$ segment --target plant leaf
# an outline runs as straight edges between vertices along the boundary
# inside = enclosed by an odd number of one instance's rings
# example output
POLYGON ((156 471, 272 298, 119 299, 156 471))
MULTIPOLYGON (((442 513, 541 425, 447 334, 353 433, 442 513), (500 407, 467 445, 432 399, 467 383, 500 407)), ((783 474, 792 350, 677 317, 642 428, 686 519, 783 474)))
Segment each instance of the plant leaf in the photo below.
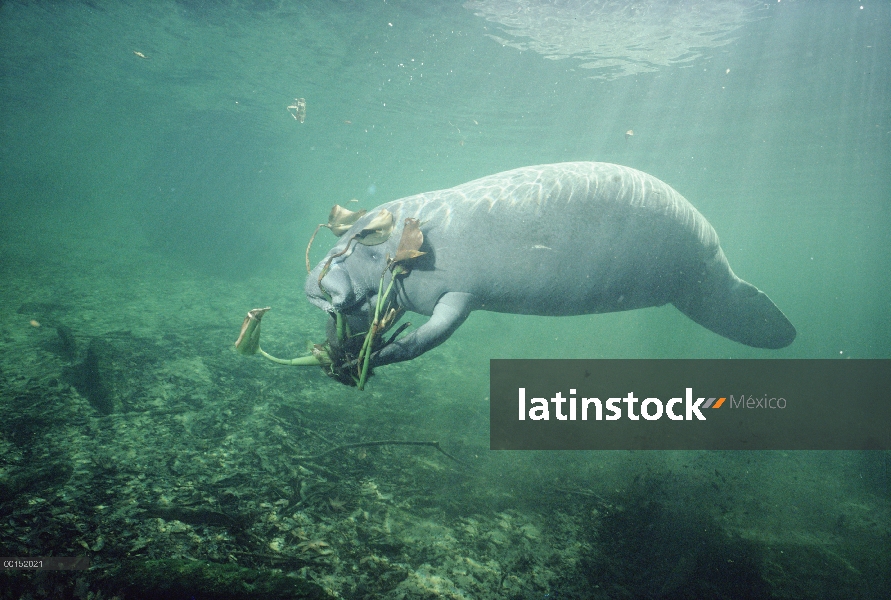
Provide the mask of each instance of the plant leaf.
POLYGON ((423 243, 423 232, 419 229, 420 221, 415 218, 406 218, 400 242, 395 256, 391 263, 403 263, 414 259, 425 254, 424 252, 420 252, 419 249, 423 243))
POLYGON ((380 244, 386 241, 391 235, 394 224, 394 217, 388 210, 382 209, 362 230, 357 236, 357 241, 366 246, 371 246, 380 244))
POLYGON ((239 336, 235 343, 235 347, 239 353, 247 355, 253 355, 259 350, 260 330, 260 324, 263 316, 271 307, 253 309, 248 312, 243 322, 239 336))
POLYGON ((342 235, 351 228, 356 221, 366 214, 367 211, 363 209, 358 211, 351 211, 339 205, 335 204, 332 208, 328 220, 327 227, 338 237, 342 235))

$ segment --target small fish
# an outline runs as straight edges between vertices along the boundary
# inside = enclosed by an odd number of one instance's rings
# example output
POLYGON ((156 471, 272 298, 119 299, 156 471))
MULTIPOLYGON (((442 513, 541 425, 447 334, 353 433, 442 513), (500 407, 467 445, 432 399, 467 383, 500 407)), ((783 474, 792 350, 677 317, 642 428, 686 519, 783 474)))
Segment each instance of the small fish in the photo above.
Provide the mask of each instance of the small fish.
POLYGON ((543 245, 537 244, 536 244, 532 246, 532 249, 536 249, 553 250, 552 248, 543 245))
POLYGON ((132 52, 138 57, 143 59, 147 59, 149 58, 142 53, 143 52, 137 51, 132 52))

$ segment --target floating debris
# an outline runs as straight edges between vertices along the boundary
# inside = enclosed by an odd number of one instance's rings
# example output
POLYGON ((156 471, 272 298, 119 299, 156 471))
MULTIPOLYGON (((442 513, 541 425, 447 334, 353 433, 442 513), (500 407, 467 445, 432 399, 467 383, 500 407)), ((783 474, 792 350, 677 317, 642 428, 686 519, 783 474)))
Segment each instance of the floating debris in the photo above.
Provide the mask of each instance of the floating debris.
POLYGON ((299 120, 300 124, 304 122, 306 114, 306 102, 304 98, 295 98, 294 102, 295 103, 287 107, 288 112, 290 113, 295 120, 299 120))

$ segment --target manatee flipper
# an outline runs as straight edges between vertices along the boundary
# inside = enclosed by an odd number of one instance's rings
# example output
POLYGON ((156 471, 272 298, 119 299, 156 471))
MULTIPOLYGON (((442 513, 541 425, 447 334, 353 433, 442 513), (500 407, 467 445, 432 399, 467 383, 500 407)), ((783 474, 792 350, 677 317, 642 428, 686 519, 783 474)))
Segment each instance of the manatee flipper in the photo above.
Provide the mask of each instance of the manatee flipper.
POLYGON ((722 251, 718 250, 717 254, 707 266, 696 284, 687 287, 681 297, 672 302, 678 309, 694 321, 712 331, 727 338, 752 347, 771 349, 783 348, 791 344, 796 336, 796 330, 789 320, 767 295, 751 284, 739 278, 732 272, 722 251))
POLYGON ((442 296, 434 307, 432 315, 426 323, 410 334, 395 341, 381 350, 372 360, 374 367, 413 359, 444 342, 466 319, 474 307, 471 294, 460 292, 448 292, 442 296))

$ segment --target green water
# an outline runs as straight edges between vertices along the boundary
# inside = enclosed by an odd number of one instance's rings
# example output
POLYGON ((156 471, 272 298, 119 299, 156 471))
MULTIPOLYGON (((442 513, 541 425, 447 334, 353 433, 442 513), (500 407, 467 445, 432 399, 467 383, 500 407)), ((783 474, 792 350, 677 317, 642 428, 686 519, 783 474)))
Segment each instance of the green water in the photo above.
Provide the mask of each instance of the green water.
MULTIPOLYGON (((831 548, 842 574, 830 581, 868 597, 888 589, 888 528, 891 524, 887 460, 842 453, 775 453, 501 454, 488 452, 488 359, 493 358, 891 358, 891 6, 886 2, 788 2, 745 5, 737 24, 728 26, 700 3, 649 4, 651 26, 673 15, 676 34, 719 30, 678 54, 659 55, 662 42, 633 15, 602 1, 604 17, 585 21, 596 32, 612 28, 594 49, 581 47, 594 33, 572 37, 543 16, 522 20, 536 3, 195 1, 170 2, 3 2, 0 6, 0 301, 4 310, 1 406, 8 424, 26 397, 54 399, 89 421, 55 422, 56 450, 76 461, 106 450, 152 481, 135 503, 156 502, 182 488, 176 472, 162 476, 126 454, 142 442, 126 442, 127 413, 164 409, 188 396, 192 411, 160 426, 182 450, 218 448, 207 432, 231 417, 262 448, 271 425, 258 414, 291 406, 334 444, 376 439, 434 439, 479 463, 474 475, 424 470, 428 463, 402 465, 406 473, 416 471, 426 512, 403 508, 402 527, 430 518, 441 527, 474 527, 516 503, 514 521, 561 512, 558 489, 625 491, 633 474, 684 477, 728 490, 723 523, 729 532, 762 542, 831 548), (289 357, 324 338, 324 316, 303 297, 304 244, 334 203, 365 207, 525 165, 580 160, 614 162, 649 172, 677 189, 710 220, 736 273, 768 293, 799 330, 795 343, 779 352, 747 348, 706 331, 670 307, 564 319, 475 313, 446 344, 411 363, 381 368, 364 395, 329 380, 319 371, 274 368, 230 351, 246 310, 273 305, 264 322, 264 348, 289 357), (81 394, 65 384, 65 370, 82 360, 91 339, 115 337, 118 356, 135 352, 121 331, 144 344, 140 385, 117 397, 111 431, 81 394), (73 355, 60 352, 55 328, 69 327, 78 343, 73 355), (306 98, 306 121, 298 122, 286 109, 297 98, 306 98), (621 68, 588 68, 604 57, 626 57, 621 68), (733 474, 734 486, 710 479, 717 470, 733 474)), ((498 597, 510 580, 503 549, 517 529, 492 521, 507 537, 476 546, 474 560, 499 562, 504 577, 473 575, 467 584, 440 555, 412 556, 398 581, 437 582, 440 597, 498 597)), ((20 439, 6 426, 0 478, 18 478, 44 433, 20 439)), ((318 567, 315 577, 345 597, 363 597, 340 569, 318 567)), ((528 568, 513 592, 523 597, 556 588, 556 580, 528 568)), ((57 547, 70 553, 96 547, 96 538, 58 533, 57 547)), ((822 597, 786 581, 774 573, 774 597, 822 597)), ((122 538, 102 544, 106 553, 124 548, 137 558, 153 548, 122 538)), ((13 529, 6 529, 8 553, 53 549, 53 539, 15 547, 13 529)), ((19 486, 16 499, 29 492, 64 508, 56 486, 38 492, 19 486)), ((376 568, 337 547, 338 556, 365 576, 376 568)), ((560 528, 542 516, 540 537, 519 535, 533 546, 560 528)), ((105 502, 111 506, 131 498, 116 479, 105 502)), ((318 261, 334 239, 322 231, 312 258, 318 261)), ((123 521, 96 519, 110 541, 123 521)), ((400 476, 376 474, 399 494, 400 476)), ((226 472, 224 461, 206 467, 205 472, 226 472)), ((255 505, 277 501, 258 493, 255 505)), ((193 547, 181 554, 209 558, 193 547)))

